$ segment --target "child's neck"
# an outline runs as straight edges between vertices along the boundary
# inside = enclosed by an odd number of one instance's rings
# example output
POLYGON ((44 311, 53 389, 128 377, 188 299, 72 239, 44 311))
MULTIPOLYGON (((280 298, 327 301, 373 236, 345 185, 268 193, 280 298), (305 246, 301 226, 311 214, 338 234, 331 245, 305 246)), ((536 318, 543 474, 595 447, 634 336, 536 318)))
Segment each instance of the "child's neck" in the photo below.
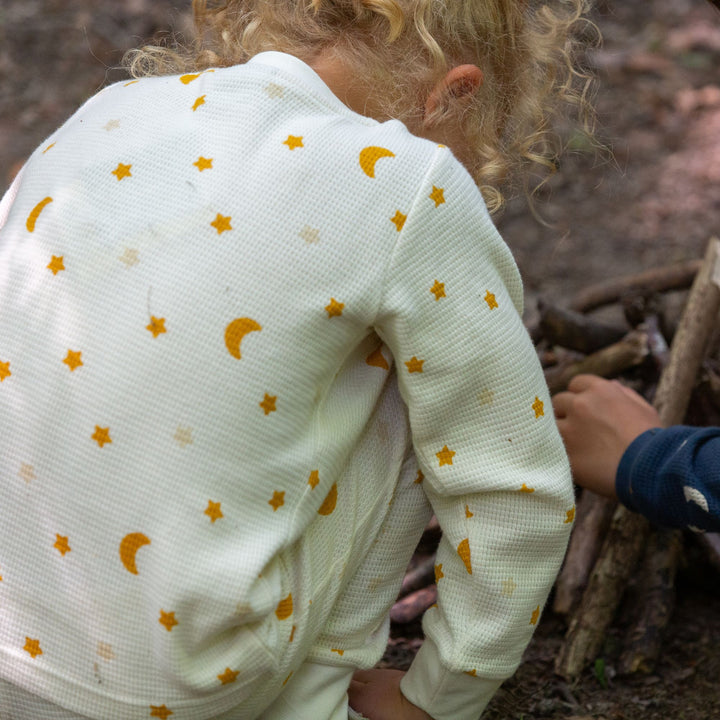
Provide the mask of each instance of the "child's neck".
POLYGON ((348 63, 339 58, 337 54, 331 49, 321 51, 312 59, 308 63, 336 96, 347 106, 356 113, 379 120, 387 119, 386 115, 381 111, 378 100, 374 97, 367 84, 362 81, 362 76, 348 63))

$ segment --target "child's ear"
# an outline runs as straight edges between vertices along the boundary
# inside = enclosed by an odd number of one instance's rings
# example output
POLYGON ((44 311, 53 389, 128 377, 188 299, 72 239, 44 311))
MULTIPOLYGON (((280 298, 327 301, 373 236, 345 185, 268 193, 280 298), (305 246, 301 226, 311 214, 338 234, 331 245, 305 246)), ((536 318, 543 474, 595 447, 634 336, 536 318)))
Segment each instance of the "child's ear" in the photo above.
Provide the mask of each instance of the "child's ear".
POLYGON ((425 105, 424 123, 430 127, 438 117, 449 105, 450 99, 470 99, 483 83, 483 72, 477 65, 463 64, 452 68, 433 88, 428 96, 425 105))

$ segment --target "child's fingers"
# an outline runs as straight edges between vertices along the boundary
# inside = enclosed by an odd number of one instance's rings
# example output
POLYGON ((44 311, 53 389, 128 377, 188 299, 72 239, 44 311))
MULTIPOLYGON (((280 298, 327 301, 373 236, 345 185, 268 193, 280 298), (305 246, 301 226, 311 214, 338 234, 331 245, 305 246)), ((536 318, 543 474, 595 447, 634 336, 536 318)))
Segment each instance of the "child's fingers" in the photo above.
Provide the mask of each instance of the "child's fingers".
POLYGON ((573 399, 573 395, 568 392, 561 392, 552 397, 552 402, 553 408, 556 419, 562 419, 566 417, 568 412, 569 407, 573 399))
POLYGON ((572 393, 577 393, 592 389, 599 384, 610 382, 599 376, 590 374, 580 374, 573 377, 569 382, 567 390, 572 393))

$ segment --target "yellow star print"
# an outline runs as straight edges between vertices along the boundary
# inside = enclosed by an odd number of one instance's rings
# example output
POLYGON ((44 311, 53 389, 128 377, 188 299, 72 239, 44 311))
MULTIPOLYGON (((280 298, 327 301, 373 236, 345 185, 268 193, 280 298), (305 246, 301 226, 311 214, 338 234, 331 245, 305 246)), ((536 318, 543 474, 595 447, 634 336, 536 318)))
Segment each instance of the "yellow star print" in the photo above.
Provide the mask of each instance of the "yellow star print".
POLYGON ((160 611, 160 617, 158 622, 164 626, 168 632, 172 631, 173 627, 179 624, 175 617, 175 612, 165 612, 162 608, 160 611))
POLYGON ((27 483, 36 478, 36 477, 33 465, 26 463, 22 463, 18 476, 20 477, 27 483))
POLYGON ((222 216, 219 212, 214 221, 210 223, 216 230, 218 235, 222 234, 223 232, 228 231, 233 229, 230 223, 231 219, 231 216, 222 216))
POLYGON ((107 661, 111 661, 116 657, 112 646, 108 643, 103 642, 99 641, 97 647, 97 655, 107 661))
POLYGON ((398 232, 401 231, 405 223, 407 216, 400 212, 398 209, 395 214, 391 219, 391 220, 395 225, 398 232))
POLYGON ((150 705, 150 717, 162 718, 160 720, 165 720, 174 713, 169 709, 164 704, 160 706, 156 706, 150 705))
POLYGON ((324 308, 328 314, 328 318, 330 318, 343 315, 341 314, 345 306, 344 303, 338 302, 335 298, 331 298, 330 303, 324 308))
POLYGON ((439 188, 433 185, 433 189, 428 197, 434 201, 436 209, 440 204, 445 203, 444 194, 444 188, 439 188))
POLYGON ((118 165, 115 170, 112 171, 112 174, 116 176, 117 180, 120 181, 127 177, 132 177, 131 169, 132 165, 126 165, 122 163, 118 163, 118 165))
POLYGON ((12 374, 10 370, 10 361, 4 362, 0 362, 0 382, 3 382, 6 378, 11 376, 12 374))
POLYGON ((502 594, 507 597, 511 597, 514 593, 515 589, 518 587, 512 578, 508 578, 502 582, 502 594))
POLYGON ((307 244, 315 244, 319 242, 319 230, 306 224, 298 234, 307 244))
POLYGON ((453 458, 456 453, 449 449, 447 445, 445 445, 440 452, 436 453, 436 457, 438 458, 439 462, 439 466, 448 465, 453 465, 453 458))
POLYGON ((263 401, 259 403, 260 406, 263 410, 266 416, 272 412, 276 411, 276 404, 277 396, 270 396, 269 394, 265 393, 263 401))
POLYGON ((531 619, 529 624, 534 625, 536 625, 538 621, 540 614, 540 606, 538 605, 532 614, 531 619))
POLYGON ((496 300, 495 295, 488 290, 487 290, 484 298, 488 306, 491 310, 497 308, 498 308, 498 304, 496 300))
POLYGON ((414 482, 416 484, 420 484, 422 483, 424 479, 424 475, 420 469, 418 469, 416 478, 414 482))
POLYGON ((204 514, 205 514, 211 519, 211 523, 213 523, 217 520, 223 518, 224 516, 221 510, 221 503, 208 500, 208 507, 204 510, 204 514))
POLYGON ((434 285, 431 287, 430 292, 435 295, 435 300, 438 302, 440 298, 446 297, 445 288, 444 284, 435 279, 434 285))
POLYGON ((468 505, 466 503, 465 508, 465 515, 467 519, 474 517, 474 513, 471 511, 470 510, 468 505))
POLYGON ((308 479, 308 483, 313 490, 318 485, 319 481, 319 470, 313 470, 310 474, 308 479))
POLYGON ((80 351, 73 351, 68 349, 67 355, 62 362, 66 364, 72 373, 77 367, 83 366, 83 364, 80 351))
POLYGON ((544 415, 544 405, 537 395, 532 405, 532 408, 535 414, 536 419, 544 415))
POLYGON ((404 363, 407 367, 409 373, 422 373, 424 360, 419 359, 414 356, 409 360, 404 363))
POLYGON ((265 92, 272 98, 282 97, 284 93, 284 88, 276 83, 269 83, 265 88, 265 92))
POLYGON ((50 263, 46 267, 52 271, 53 275, 57 275, 57 273, 66 269, 64 265, 64 256, 57 256, 53 255, 50 263))
POLYGON ((118 255, 118 259, 125 264, 128 269, 139 262, 139 250, 131 248, 125 248, 123 255, 119 256, 118 255))
POLYGON ((103 428, 96 425, 95 427, 95 431, 91 437, 96 441, 101 448, 106 444, 111 444, 112 440, 109 434, 109 427, 103 428))
POLYGON ((435 583, 437 584, 439 580, 445 577, 443 572, 442 569, 442 563, 439 563, 434 566, 435 583))
POLYGON ((183 448, 188 445, 193 443, 192 432, 192 428, 179 426, 178 427, 174 436, 175 441, 183 448))
POLYGON ((68 543, 68 537, 56 534, 56 541, 53 546, 53 547, 59 551, 62 556, 71 551, 71 549, 68 543))
POLYGON ((494 401, 495 392, 491 390, 486 387, 482 392, 478 394, 478 399, 481 405, 492 405, 494 401))
POLYGON ((287 139, 282 143, 287 145, 291 151, 299 147, 304 147, 303 141, 303 137, 301 136, 288 135, 287 139))
POLYGON ((274 512, 280 507, 284 505, 284 501, 285 491, 274 491, 273 496, 268 502, 272 507, 274 512))
POLYGON ((39 639, 32 639, 26 636, 26 641, 25 645, 23 649, 30 654, 34 660, 38 655, 42 655, 44 653, 40 647, 39 639))
POLYGON ((365 363, 371 366, 378 367, 385 370, 389 370, 389 365, 387 361, 382 353, 381 348, 378 348, 369 355, 367 357, 365 363))
POLYGON ((528 487, 524 482, 519 490, 519 492, 520 492, 529 494, 534 492, 534 488, 532 488, 528 487))
POLYGON ((206 95, 202 95, 197 98, 194 103, 191 110, 195 111, 201 106, 205 104, 205 99, 206 95))
POLYGON ((570 510, 566 511, 566 519, 563 524, 568 524, 573 522, 575 517, 575 507, 573 506, 570 510))
POLYGON ((197 167, 200 172, 202 172, 207 169, 213 169, 213 158, 204 158, 203 156, 199 156, 197 161, 192 164, 197 167))
POLYGON ((240 671, 231 670, 229 667, 225 669, 224 673, 217 675, 217 677, 223 685, 230 684, 236 681, 240 671))
POLYGON ((164 324, 165 322, 165 318, 156 318, 155 316, 151 316, 151 322, 145 328, 152 333, 154 338, 157 338, 159 335, 167 332, 164 324))

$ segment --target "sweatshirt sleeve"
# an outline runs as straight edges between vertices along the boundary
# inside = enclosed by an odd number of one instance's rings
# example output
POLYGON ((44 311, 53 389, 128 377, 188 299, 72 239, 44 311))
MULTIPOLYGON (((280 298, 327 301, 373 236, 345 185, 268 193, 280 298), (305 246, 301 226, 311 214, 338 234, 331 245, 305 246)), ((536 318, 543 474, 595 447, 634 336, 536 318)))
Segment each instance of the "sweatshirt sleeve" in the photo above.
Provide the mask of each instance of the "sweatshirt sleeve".
POLYGON ((616 489, 619 499, 630 509, 644 515, 654 524, 697 531, 720 532, 720 427, 702 428, 678 425, 665 429, 656 428, 647 431, 634 440, 621 458, 616 477, 616 489))
POLYGON ((408 214, 388 268, 383 299, 376 328, 394 354, 402 396, 408 407, 414 447, 422 473, 422 485, 443 530, 435 571, 439 601, 424 617, 425 643, 400 685, 405 696, 438 720, 476 720, 502 681, 515 671, 534 630, 563 557, 574 516, 574 498, 568 462, 554 420, 550 400, 538 359, 522 321, 522 286, 513 258, 492 224, 483 201, 470 177, 446 150, 440 150, 408 214))

